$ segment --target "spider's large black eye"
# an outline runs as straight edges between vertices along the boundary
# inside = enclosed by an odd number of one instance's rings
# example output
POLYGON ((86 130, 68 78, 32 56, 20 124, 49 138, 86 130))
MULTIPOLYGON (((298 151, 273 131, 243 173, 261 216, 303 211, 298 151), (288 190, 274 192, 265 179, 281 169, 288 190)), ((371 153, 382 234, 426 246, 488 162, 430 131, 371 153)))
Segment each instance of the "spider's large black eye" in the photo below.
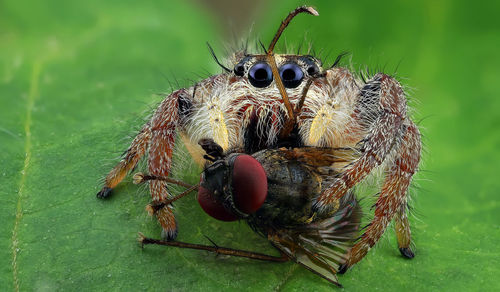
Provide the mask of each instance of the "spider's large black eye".
POLYGON ((287 63, 280 67, 279 72, 284 85, 287 88, 296 88, 301 82, 303 80, 304 74, 300 67, 297 64, 293 63, 287 63))
POLYGON ((248 73, 248 77, 251 84, 255 87, 262 88, 266 87, 271 84, 271 83, 273 79, 272 72, 270 67, 267 63, 261 62, 254 64, 250 69, 248 73))

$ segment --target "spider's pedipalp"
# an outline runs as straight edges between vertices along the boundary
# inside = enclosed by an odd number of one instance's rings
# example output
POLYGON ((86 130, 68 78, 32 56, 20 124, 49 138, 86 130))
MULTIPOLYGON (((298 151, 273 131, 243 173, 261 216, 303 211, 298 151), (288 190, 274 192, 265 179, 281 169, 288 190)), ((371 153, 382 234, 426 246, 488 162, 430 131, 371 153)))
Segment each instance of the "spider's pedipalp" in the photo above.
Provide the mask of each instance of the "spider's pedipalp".
POLYGON ((333 147, 340 147, 351 146, 353 139, 355 130, 352 126, 352 117, 354 101, 359 94, 359 90, 353 76, 347 69, 341 68, 335 68, 327 70, 324 77, 315 78, 310 87, 304 100, 304 105, 299 117, 300 133, 306 145, 312 146, 333 147))

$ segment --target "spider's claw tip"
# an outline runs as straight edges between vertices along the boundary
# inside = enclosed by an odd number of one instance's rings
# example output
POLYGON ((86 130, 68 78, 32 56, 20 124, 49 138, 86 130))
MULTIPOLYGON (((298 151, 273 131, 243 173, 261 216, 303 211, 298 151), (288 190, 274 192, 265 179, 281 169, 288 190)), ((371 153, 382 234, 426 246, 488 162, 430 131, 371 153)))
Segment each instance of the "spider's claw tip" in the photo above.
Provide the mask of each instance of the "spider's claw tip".
POLYGON ((399 248, 399 250, 402 256, 406 258, 411 259, 415 257, 415 255, 411 249, 409 248, 399 248))
POLYGON ((113 189, 105 186, 96 194, 96 197, 102 199, 108 198, 111 194, 113 189))
POLYGON ((344 274, 348 269, 348 264, 344 263, 342 264, 341 264, 337 273, 340 274, 344 274))
POLYGON ((177 238, 178 233, 177 229, 173 230, 168 230, 162 229, 161 234, 161 238, 167 241, 170 241, 175 240, 176 236, 177 238))
POLYGON ((140 244, 142 249, 144 248, 146 237, 140 232, 139 231, 137 240, 139 244, 140 244))

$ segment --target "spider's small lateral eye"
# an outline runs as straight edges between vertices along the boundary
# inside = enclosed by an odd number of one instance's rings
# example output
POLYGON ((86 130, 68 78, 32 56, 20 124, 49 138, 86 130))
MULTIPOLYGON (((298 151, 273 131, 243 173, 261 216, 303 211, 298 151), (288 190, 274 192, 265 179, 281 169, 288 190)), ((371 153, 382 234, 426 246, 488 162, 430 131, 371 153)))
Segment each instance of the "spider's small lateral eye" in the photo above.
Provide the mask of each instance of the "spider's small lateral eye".
POLYGON ((272 72, 270 67, 267 63, 261 62, 254 64, 250 69, 248 73, 248 77, 251 84, 255 87, 259 88, 263 88, 269 86, 273 80, 273 77, 272 72))
POLYGON ((316 65, 312 65, 307 68, 307 73, 310 75, 308 76, 313 76, 319 73, 319 69, 316 65))
POLYGON ((282 65, 280 69, 279 68, 279 73, 285 87, 288 88, 295 88, 300 85, 303 79, 304 75, 303 71, 301 69, 298 64, 292 63, 287 63, 283 65, 282 65))
POLYGON ((234 71, 233 69, 235 75, 242 77, 244 74, 245 69, 243 64, 239 63, 234 67, 234 71))

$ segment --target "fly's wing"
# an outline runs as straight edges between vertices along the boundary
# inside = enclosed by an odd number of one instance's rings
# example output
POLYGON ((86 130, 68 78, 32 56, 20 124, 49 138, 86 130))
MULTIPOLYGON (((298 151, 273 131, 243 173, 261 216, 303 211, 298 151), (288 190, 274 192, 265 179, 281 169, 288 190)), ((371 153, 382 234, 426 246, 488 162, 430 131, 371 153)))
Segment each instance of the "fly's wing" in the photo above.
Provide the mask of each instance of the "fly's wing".
POLYGON ((343 197, 340 203, 340 208, 332 216, 317 222, 292 229, 280 230, 269 238, 275 246, 297 262, 318 275, 339 286, 338 280, 336 275, 340 265, 346 261, 348 252, 353 245, 358 236, 359 229, 362 213, 357 201, 352 193, 343 197))

